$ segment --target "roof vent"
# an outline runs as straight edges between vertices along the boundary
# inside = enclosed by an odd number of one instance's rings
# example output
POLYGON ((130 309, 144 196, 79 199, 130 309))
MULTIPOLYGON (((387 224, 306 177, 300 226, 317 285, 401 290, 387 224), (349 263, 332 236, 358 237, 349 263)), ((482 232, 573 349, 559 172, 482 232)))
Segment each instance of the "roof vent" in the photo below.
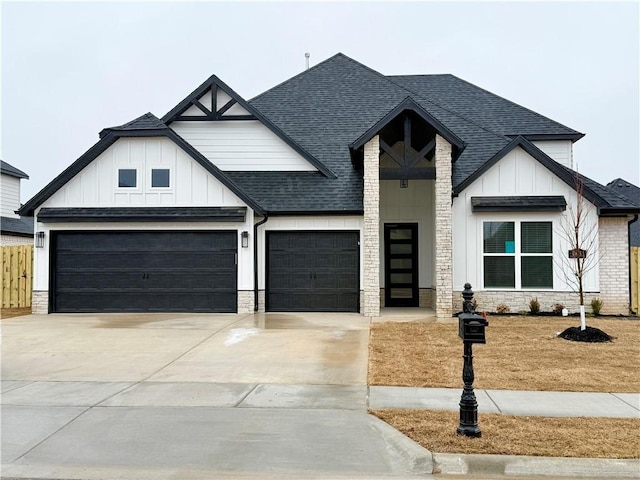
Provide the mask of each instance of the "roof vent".
POLYGON ((311 53, 307 52, 305 54, 305 69, 308 70, 309 68, 309 64, 310 54, 311 53))

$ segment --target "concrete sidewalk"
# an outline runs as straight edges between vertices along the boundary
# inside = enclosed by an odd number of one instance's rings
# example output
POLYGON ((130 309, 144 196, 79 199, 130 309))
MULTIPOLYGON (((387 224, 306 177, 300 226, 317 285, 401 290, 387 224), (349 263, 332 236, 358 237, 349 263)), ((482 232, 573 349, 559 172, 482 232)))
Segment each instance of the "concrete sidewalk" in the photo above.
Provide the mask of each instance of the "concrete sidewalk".
MULTIPOLYGON (((508 415, 566 417, 640 418, 640 393, 555 392, 492 390, 479 390, 475 389, 479 413, 498 413, 508 415)), ((426 388, 379 386, 370 386, 369 391, 368 407, 373 410, 395 408, 404 409, 458 410, 462 389, 426 388)))

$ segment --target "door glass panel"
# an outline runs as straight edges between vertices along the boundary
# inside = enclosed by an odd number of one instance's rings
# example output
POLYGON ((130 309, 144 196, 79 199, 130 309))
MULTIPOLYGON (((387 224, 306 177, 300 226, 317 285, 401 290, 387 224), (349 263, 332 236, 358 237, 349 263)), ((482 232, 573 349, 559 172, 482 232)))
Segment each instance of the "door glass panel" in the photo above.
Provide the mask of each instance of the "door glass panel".
POLYGON ((391 298, 397 298, 395 299, 406 298, 412 298, 413 292, 411 288, 391 288, 390 294, 391 298))
POLYGON ((411 284, 413 279, 413 275, 410 273, 391 273, 390 276, 390 280, 391 284, 396 284, 400 283, 411 284))
POLYGON ((412 263, 413 263, 411 258, 399 258, 397 259, 390 259, 390 267, 391 269, 408 268, 412 268, 412 263))
POLYGON ((390 253, 393 254, 411 254, 412 252, 412 245, 408 243, 406 244, 402 244, 392 243, 389 245, 390 253))
POLYGON ((393 240, 408 240, 412 238, 412 233, 411 229, 390 229, 390 239, 393 240))

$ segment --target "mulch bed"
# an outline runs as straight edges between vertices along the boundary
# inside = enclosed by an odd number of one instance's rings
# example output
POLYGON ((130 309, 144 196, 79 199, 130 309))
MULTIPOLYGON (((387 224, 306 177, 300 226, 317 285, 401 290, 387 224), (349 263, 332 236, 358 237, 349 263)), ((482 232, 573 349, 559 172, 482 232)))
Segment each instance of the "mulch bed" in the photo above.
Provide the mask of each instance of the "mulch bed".
POLYGON ((610 342, 614 340, 614 338, 598 328, 587 326, 585 330, 582 330, 581 327, 569 327, 559 334, 558 337, 568 340, 573 341, 596 343, 605 342, 610 342))

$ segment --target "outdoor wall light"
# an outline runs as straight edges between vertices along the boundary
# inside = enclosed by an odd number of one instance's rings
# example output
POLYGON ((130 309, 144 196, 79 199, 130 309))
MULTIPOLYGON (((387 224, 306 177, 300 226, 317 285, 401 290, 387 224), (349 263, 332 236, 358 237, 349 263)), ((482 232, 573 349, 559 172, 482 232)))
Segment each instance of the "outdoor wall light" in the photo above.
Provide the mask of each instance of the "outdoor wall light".
POLYGON ((241 244, 242 248, 248 248, 249 244, 249 235, 248 231, 243 231, 241 234, 241 244))
POLYGON ((45 232, 41 231, 36 232, 35 244, 36 248, 43 248, 45 244, 45 232))
POLYGON ((400 188, 408 188, 408 179, 401 179, 400 182, 400 188))

